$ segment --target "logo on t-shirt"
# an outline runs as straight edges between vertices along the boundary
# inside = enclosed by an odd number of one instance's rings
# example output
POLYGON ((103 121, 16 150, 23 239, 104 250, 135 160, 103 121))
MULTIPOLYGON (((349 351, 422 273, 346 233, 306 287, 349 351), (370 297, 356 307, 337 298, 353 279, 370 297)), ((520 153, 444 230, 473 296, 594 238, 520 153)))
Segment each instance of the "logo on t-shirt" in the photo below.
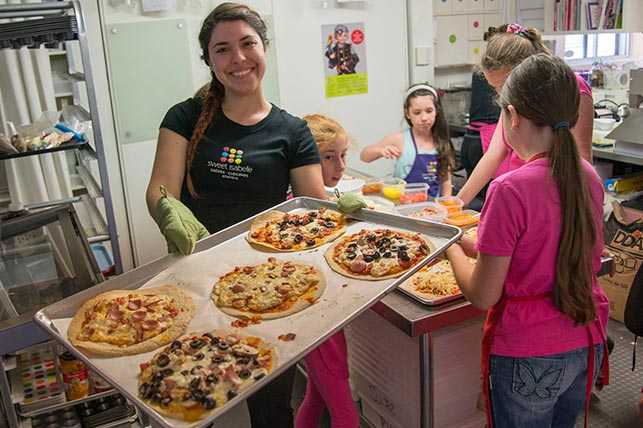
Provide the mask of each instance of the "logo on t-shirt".
POLYGON ((225 146, 221 151, 218 161, 212 160, 208 161, 207 163, 211 173, 219 174, 221 178, 233 180, 238 180, 246 178, 249 178, 253 171, 252 167, 248 165, 242 165, 243 161, 244 152, 243 150, 232 147, 225 146))
POLYGON ((435 173, 437 172, 438 162, 436 161, 428 161, 426 165, 426 172, 429 173, 435 173))
POLYGON ((243 150, 239 150, 225 146, 223 149, 220 160, 222 163, 237 164, 237 165, 242 163, 243 154, 243 150))

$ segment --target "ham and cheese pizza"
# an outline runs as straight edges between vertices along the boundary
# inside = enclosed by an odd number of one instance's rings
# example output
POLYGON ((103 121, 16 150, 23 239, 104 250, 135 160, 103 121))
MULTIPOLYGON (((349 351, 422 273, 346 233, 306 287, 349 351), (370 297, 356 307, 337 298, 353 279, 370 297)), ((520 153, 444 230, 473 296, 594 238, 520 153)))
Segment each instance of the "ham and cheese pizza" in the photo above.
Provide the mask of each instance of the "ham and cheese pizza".
POLYGON ((272 210, 259 215, 252 223, 247 238, 248 242, 280 251, 299 251, 317 247, 333 240, 345 233, 346 229, 346 218, 340 213, 330 209, 323 208, 318 210, 310 210, 292 213, 285 213, 280 211, 272 210))
POLYGON ((287 261, 279 261, 273 257, 269 257, 267 262, 255 265, 239 266, 222 276, 214 286, 212 292, 212 298, 216 306, 227 314, 243 318, 252 318, 259 316, 264 319, 273 319, 287 316, 300 311, 314 304, 322 295, 326 287, 325 278, 320 270, 315 266, 287 261))
POLYGON ((138 383, 138 393, 142 400, 162 415, 188 421, 198 421, 206 416, 270 373, 277 364, 277 355, 273 345, 258 337, 245 336, 233 331, 214 330, 205 332, 193 333, 174 341, 146 362, 140 365, 141 372, 138 383))
POLYGON ((103 355, 129 355, 150 351, 170 342, 184 333, 195 312, 195 306, 191 296, 174 286, 167 285, 137 290, 114 290, 102 293, 87 301, 75 314, 68 329, 68 338, 73 345, 103 355))
POLYGON ((342 275, 353 278, 368 280, 381 280, 400 276, 412 268, 436 249, 432 242, 427 238, 418 233, 397 231, 389 229, 365 230, 346 236, 329 247, 324 255, 331 268, 342 275))

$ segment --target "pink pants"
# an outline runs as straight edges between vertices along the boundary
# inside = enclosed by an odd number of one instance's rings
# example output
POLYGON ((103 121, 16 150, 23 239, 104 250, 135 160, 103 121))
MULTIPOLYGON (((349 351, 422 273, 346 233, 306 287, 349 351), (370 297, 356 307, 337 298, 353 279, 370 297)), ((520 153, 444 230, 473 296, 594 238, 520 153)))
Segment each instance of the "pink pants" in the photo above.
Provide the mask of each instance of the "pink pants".
POLYGON ((343 330, 341 330, 312 351, 305 357, 308 379, 305 397, 296 416, 295 423, 295 428, 317 428, 325 407, 328 407, 331 419, 332 428, 359 428, 359 417, 353 402, 348 381, 347 347, 343 330))

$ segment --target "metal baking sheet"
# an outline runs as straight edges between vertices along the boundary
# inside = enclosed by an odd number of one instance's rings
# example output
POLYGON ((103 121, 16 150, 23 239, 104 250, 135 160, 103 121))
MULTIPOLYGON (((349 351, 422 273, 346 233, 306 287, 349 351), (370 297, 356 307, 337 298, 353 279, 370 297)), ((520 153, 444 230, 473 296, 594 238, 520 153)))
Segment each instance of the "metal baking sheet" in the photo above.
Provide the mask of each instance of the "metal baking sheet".
POLYGON ((398 286, 397 290, 403 293, 408 295, 421 303, 425 305, 431 306, 435 306, 439 305, 455 300, 459 299, 464 297, 461 292, 451 295, 442 297, 435 299, 428 297, 430 295, 426 293, 423 293, 414 289, 410 283, 410 281, 406 281, 406 282, 398 286))
MULTIPOLYGON (((332 243, 301 252, 277 252, 250 245, 245 238, 254 217, 227 228, 197 243, 195 254, 185 257, 169 255, 46 307, 34 314, 35 322, 68 348, 163 427, 183 428, 207 425, 281 373, 354 318, 379 300, 458 239, 462 233, 457 227, 368 210, 362 210, 350 216, 357 220, 348 225, 347 234, 355 233, 362 229, 375 229, 385 227, 425 234, 438 248, 410 271, 398 278, 378 281, 365 281, 343 277, 329 268, 322 254, 332 243), (191 295, 198 310, 185 333, 214 329, 238 330, 244 334, 259 336, 273 343, 277 348, 278 365, 270 374, 199 422, 189 422, 165 417, 156 412, 138 397, 139 364, 147 361, 161 349, 137 355, 117 357, 99 356, 75 347, 67 339, 67 331, 72 317, 87 299, 108 290, 146 288, 165 284, 176 284, 191 295), (274 320, 263 320, 259 324, 240 329, 233 328, 230 323, 237 319, 220 311, 210 299, 211 288, 220 276, 240 265, 249 265, 264 262, 271 256, 283 260, 313 264, 320 268, 327 280, 327 288, 323 296, 313 306, 290 316, 274 320), (296 339, 290 342, 279 341, 277 337, 285 333, 296 333, 296 339)), ((295 198, 272 208, 285 212, 323 208, 338 209, 334 203, 310 198, 295 198)))

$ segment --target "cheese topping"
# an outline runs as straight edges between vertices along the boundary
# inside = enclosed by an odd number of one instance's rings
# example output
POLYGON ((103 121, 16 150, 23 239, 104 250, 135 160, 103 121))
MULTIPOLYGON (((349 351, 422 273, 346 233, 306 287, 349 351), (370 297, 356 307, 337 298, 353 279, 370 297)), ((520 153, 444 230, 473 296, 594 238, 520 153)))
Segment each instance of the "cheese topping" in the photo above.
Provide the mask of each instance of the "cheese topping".
POLYGON ((221 406, 252 384, 270 372, 273 364, 273 356, 270 350, 261 347, 259 339, 251 337, 243 338, 233 333, 223 336, 205 333, 201 336, 189 336, 174 342, 152 358, 150 362, 141 365, 141 375, 139 381, 139 395, 144 399, 185 417, 191 410, 195 419, 200 418, 204 412, 221 406))
POLYGON ((377 230, 363 230, 355 234, 345 237, 334 247, 333 259, 348 272, 352 274, 380 277, 395 274, 409 269, 429 254, 430 250, 419 233, 402 233, 387 229, 379 229, 377 230))
POLYGON ((340 214, 334 211, 323 208, 322 209, 296 213, 285 213, 280 221, 267 222, 265 226, 252 233, 251 237, 259 241, 269 243, 279 249, 304 249, 314 247, 323 243, 323 239, 346 225, 345 218, 340 214))
POLYGON ((320 273, 314 266, 277 261, 274 257, 270 257, 267 263, 251 266, 236 267, 234 271, 227 273, 215 284, 213 291, 217 305, 227 307, 256 312, 264 312, 279 308, 281 310, 295 303, 299 297, 311 291, 319 282, 320 273))
POLYGON ((101 300, 91 310, 87 311, 81 328, 76 339, 97 342, 102 342, 120 346, 128 346, 139 343, 156 336, 169 328, 179 312, 174 298, 162 295, 150 295, 142 293, 132 293, 124 297, 119 297, 109 300, 101 300))

